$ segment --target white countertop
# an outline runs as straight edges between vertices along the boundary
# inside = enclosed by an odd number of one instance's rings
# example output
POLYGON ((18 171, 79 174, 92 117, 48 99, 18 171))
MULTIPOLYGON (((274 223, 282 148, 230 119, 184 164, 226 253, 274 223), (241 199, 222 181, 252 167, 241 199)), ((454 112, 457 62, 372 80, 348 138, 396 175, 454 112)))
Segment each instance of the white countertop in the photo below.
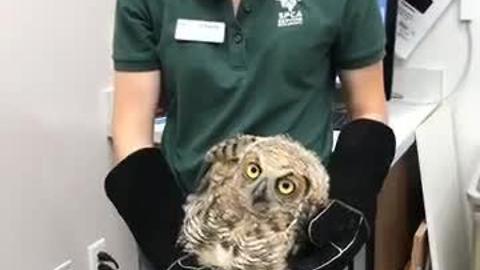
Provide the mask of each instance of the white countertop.
MULTIPOLYGON (((389 120, 389 125, 394 132, 396 139, 396 153, 392 164, 395 164, 403 155, 415 141, 415 131, 429 116, 433 112, 437 106, 437 104, 415 104, 404 102, 400 100, 392 100, 388 102, 389 120)), ((334 143, 337 139, 340 131, 334 131, 334 143)))
MULTIPOLYGON (((415 141, 415 132, 418 126, 420 126, 436 108, 438 104, 415 104, 403 102, 400 100, 392 100, 388 102, 389 118, 389 124, 396 136, 396 152, 393 164, 402 156, 415 141)), ((163 130, 165 123, 165 118, 160 118, 155 121, 154 138, 155 143, 159 143, 161 140, 163 130)), ((334 135, 335 143, 338 136, 339 131, 335 131, 334 135)))
POLYGON ((396 138, 396 154, 393 163, 395 163, 408 149, 415 141, 415 131, 435 110, 439 104, 426 104, 422 105, 402 102, 401 100, 393 100, 388 103, 389 115, 389 125, 394 131, 396 138))

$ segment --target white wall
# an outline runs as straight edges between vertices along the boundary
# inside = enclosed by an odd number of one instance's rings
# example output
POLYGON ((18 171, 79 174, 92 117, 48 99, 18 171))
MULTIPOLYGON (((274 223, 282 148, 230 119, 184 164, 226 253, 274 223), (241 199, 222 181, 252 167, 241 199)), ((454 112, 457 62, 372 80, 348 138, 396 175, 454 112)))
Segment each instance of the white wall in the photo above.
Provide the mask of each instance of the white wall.
POLYGON ((452 104, 454 108, 454 116, 457 139, 457 146, 460 170, 460 176, 465 186, 468 185, 474 175, 480 168, 480 20, 476 20, 472 25, 472 31, 475 47, 473 51, 472 62, 472 68, 469 76, 465 83, 464 89, 456 94, 452 100, 452 104))
MULTIPOLYGON (((443 69, 445 76, 443 94, 450 96, 445 104, 453 108, 458 146, 459 162, 461 169, 461 179, 469 181, 476 168, 480 165, 480 127, 479 123, 480 109, 480 17, 471 22, 472 41, 473 45, 471 59, 471 69, 461 89, 455 89, 467 62, 468 41, 466 25, 459 21, 459 15, 458 0, 454 2, 447 10, 409 59, 403 61, 398 59, 395 66, 400 69, 411 68, 422 68, 443 69)), ((414 93, 417 81, 402 81, 394 80, 395 88, 407 96, 411 94, 418 98, 418 93, 414 93)))
MULTIPOLYGON (((453 198, 462 200, 464 207, 464 220, 459 220, 457 225, 465 228, 469 239, 471 239, 471 219, 465 192, 473 176, 480 168, 480 29, 480 18, 475 19, 471 24, 473 48, 470 56, 471 64, 471 69, 461 88, 456 89, 468 58, 468 46, 467 29, 465 25, 459 21, 459 7, 457 0, 452 4, 408 60, 396 62, 397 69, 422 68, 444 70, 443 90, 442 95, 448 97, 442 105, 452 111, 455 151, 458 173, 459 191, 452 190, 450 198, 443 198, 447 200, 453 198)), ((419 81, 396 77, 394 87, 406 97, 437 96, 437 94, 415 92, 419 81)), ((436 166, 450 166, 441 163, 444 159, 440 156, 436 166)), ((443 128, 451 128, 446 122, 443 128)), ((439 129, 435 131, 441 133, 446 130, 439 129)), ((423 100, 433 100, 427 98, 423 100)), ((430 84, 437 85, 435 82, 430 84)))
MULTIPOLYGON (((471 26, 474 48, 473 50, 471 71, 465 82, 464 86, 456 93, 452 97, 448 104, 452 107, 453 121, 453 126, 455 131, 458 174, 462 191, 465 192, 470 186, 473 181, 480 180, 473 177, 478 177, 480 172, 480 20, 476 20, 471 26)), ((465 196, 463 196, 467 220, 467 230, 469 238, 473 240, 472 229, 473 222, 469 205, 465 196)))
POLYGON ((72 259, 76 270, 87 270, 86 246, 101 237, 106 237, 109 250, 120 262, 123 269, 137 269, 135 245, 127 229, 105 197, 103 189, 103 179, 110 166, 110 150, 106 137, 104 114, 102 110, 100 90, 110 85, 111 76, 110 51, 114 0, 61 0, 1 0, 0 5, 0 197, 0 269, 24 270, 41 269, 49 270, 68 259, 72 259))
MULTIPOLYGON (((471 69, 461 89, 455 89, 467 62, 468 41, 467 36, 467 30, 465 24, 459 21, 459 14, 458 1, 454 0, 454 2, 447 10, 409 59, 405 60, 396 60, 396 69, 421 68, 443 69, 445 73, 444 87, 443 91, 445 96, 451 94, 445 105, 452 107, 454 114, 459 160, 462 180, 469 181, 471 176, 480 165, 480 38, 480 18, 476 18, 471 24, 472 42, 471 69)), ((418 98, 418 93, 414 93, 417 81, 402 81, 394 80, 395 88, 407 96, 411 94, 418 98)))

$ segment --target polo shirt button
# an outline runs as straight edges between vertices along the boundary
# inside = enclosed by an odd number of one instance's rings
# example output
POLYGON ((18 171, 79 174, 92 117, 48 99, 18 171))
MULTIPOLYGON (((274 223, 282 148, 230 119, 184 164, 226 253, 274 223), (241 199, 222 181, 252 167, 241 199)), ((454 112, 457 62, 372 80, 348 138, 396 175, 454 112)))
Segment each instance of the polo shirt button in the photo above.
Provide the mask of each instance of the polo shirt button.
POLYGON ((243 38, 243 35, 240 33, 236 33, 233 38, 236 43, 238 43, 242 42, 243 38))
POLYGON ((249 13, 253 10, 252 9, 250 5, 245 3, 243 6, 243 8, 245 12, 246 13, 248 14, 249 13))

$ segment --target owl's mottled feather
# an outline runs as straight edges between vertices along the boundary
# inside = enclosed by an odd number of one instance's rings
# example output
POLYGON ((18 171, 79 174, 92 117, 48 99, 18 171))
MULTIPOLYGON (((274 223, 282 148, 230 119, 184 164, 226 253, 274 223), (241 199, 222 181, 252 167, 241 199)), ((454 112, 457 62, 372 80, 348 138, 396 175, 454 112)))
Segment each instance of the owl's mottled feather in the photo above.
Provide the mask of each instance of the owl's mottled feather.
POLYGON ((208 166, 205 175, 201 178, 197 191, 188 197, 184 207, 186 214, 179 241, 185 251, 196 255, 202 265, 225 270, 287 270, 287 259, 290 254, 295 252, 303 242, 306 222, 325 205, 328 199, 329 178, 318 157, 298 143, 285 136, 261 137, 246 135, 240 135, 215 145, 205 156, 205 161, 208 166))

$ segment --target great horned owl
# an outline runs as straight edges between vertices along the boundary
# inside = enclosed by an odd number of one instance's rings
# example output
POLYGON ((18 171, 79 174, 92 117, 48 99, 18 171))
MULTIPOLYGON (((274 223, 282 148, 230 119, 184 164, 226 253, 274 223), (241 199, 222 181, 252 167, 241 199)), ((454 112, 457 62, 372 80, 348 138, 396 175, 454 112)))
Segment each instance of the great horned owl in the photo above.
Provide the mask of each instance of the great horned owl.
POLYGON ((286 136, 259 137, 247 135, 240 135, 218 144, 208 151, 205 158, 206 169, 196 192, 189 196, 184 207, 186 215, 180 232, 179 243, 187 253, 195 254, 201 265, 224 270, 287 270, 287 257, 298 249, 305 237, 306 222, 328 202, 329 177, 317 156, 286 136))

